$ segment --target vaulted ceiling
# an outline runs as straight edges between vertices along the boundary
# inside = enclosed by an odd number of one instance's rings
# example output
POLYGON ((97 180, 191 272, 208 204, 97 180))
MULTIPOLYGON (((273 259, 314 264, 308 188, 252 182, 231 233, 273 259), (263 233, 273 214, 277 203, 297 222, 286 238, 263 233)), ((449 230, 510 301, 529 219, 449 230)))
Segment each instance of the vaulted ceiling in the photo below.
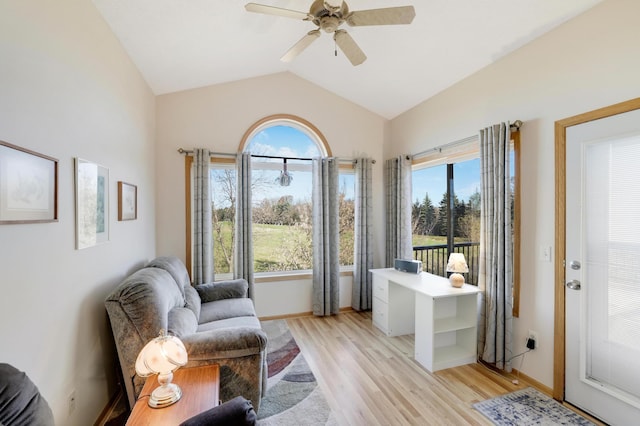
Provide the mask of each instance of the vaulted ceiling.
MULTIPOLYGON (((386 118, 391 119, 597 4, 602 0, 353 0, 347 2, 351 11, 409 5, 415 6, 416 17, 410 25, 350 27, 343 25, 367 56, 365 63, 354 67, 336 47, 331 34, 324 34, 290 63, 282 63, 279 58, 306 33, 317 27, 311 22, 282 17, 250 13, 245 10, 246 1, 230 0, 92 0, 156 95, 286 71, 293 73, 386 118)), ((313 0, 256 0, 262 4, 307 12, 313 0)))

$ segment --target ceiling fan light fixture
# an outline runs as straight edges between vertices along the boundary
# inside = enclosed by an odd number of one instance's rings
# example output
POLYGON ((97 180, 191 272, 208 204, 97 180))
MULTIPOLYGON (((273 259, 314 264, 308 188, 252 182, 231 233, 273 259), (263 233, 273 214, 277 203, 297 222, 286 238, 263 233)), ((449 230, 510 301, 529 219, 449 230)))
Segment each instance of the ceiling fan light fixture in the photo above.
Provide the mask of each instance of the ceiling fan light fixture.
POLYGON ((335 16, 326 16, 320 19, 320 28, 327 33, 334 33, 338 28, 343 21, 335 16))
POLYGON ((350 11, 347 3, 341 0, 313 0, 308 13, 253 3, 248 3, 245 7, 246 11, 280 16, 314 22, 318 29, 308 33, 283 55, 282 62, 290 62, 304 50, 318 37, 321 30, 327 33, 333 33, 336 44, 353 65, 357 66, 366 60, 366 56, 357 44, 345 30, 339 27, 346 22, 349 26, 395 25, 410 24, 415 16, 415 10, 413 6, 406 6, 350 11))

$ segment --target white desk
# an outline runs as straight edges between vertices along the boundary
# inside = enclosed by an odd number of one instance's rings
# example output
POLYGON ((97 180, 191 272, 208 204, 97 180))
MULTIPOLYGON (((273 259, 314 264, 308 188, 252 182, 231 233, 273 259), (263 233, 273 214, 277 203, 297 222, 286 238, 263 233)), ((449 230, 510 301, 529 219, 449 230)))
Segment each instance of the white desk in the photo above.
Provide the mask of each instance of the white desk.
POLYGON ((373 324, 389 336, 415 334, 415 359, 428 370, 432 372, 443 369, 475 362, 477 349, 477 296, 480 291, 477 287, 465 284, 462 288, 455 288, 451 286, 448 279, 428 273, 412 274, 389 269, 372 269, 373 279, 373 324))

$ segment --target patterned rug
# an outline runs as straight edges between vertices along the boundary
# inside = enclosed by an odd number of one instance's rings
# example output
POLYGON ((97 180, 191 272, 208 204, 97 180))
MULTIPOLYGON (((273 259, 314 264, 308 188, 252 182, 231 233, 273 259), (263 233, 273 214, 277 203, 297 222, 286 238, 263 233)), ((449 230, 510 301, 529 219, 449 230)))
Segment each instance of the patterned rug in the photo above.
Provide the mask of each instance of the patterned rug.
POLYGON ((289 330, 285 320, 262 321, 262 327, 268 337, 267 357, 268 369, 268 389, 262 399, 258 416, 258 425, 266 426, 271 425, 285 426, 292 425, 335 425, 336 422, 328 404, 295 340, 289 330))
POLYGON ((473 407, 497 425, 504 426, 551 425, 593 425, 593 423, 531 387, 474 404, 473 407))

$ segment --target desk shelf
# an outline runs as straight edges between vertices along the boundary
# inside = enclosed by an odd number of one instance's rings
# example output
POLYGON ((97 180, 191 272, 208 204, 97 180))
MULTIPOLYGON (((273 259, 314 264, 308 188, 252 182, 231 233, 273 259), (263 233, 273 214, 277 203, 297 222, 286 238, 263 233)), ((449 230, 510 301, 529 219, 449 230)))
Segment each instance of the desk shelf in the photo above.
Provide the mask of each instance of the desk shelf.
POLYGON ((415 333, 415 359, 430 372, 475 362, 477 347, 477 297, 479 290, 475 287, 467 285, 460 289, 452 288, 447 279, 427 273, 415 274, 408 274, 389 269, 372 270, 374 285, 373 324, 390 336, 415 333))
POLYGON ((451 317, 449 318, 434 319, 434 333, 444 333, 463 329, 468 328, 476 328, 476 319, 472 322, 466 319, 455 317, 451 317))
POLYGON ((457 345, 452 345, 439 348, 435 348, 434 354, 433 365, 434 371, 471 363, 476 362, 476 350, 471 351, 467 348, 457 345))

